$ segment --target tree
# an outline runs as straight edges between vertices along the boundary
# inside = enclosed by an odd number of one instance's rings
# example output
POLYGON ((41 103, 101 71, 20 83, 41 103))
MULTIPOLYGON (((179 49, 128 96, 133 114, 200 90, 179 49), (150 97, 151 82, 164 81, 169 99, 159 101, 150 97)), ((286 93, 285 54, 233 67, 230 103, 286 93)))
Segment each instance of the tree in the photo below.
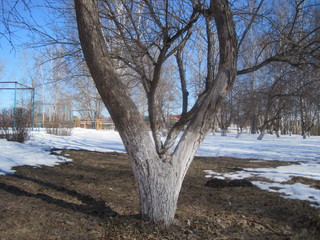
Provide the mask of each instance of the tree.
POLYGON ((296 95, 296 107, 299 114, 301 125, 301 134, 305 140, 307 136, 310 136, 310 133, 313 127, 314 129, 316 122, 318 116, 319 119, 319 112, 320 108, 319 99, 319 87, 320 83, 319 79, 317 75, 319 74, 319 70, 313 69, 306 69, 301 73, 296 73, 295 77, 297 90, 296 95))
MULTIPOLYGON (((167 226, 171 224, 174 218, 178 198, 182 183, 186 173, 200 144, 211 127, 211 123, 221 101, 231 88, 235 80, 237 67, 237 45, 233 19, 228 3, 223 0, 212 0, 207 11, 215 21, 219 38, 220 53, 219 70, 215 79, 208 78, 206 88, 190 111, 182 116, 178 123, 171 129, 165 142, 161 143, 157 135, 157 131, 152 116, 155 110, 154 99, 158 84, 157 78, 145 83, 148 87, 149 110, 153 140, 150 137, 147 126, 130 96, 128 90, 115 70, 109 56, 101 26, 98 4, 96 0, 92 1, 80 0, 74 2, 77 18, 79 37, 86 62, 100 94, 120 134, 131 162, 139 190, 141 211, 142 217, 157 223, 162 223, 167 226), (185 130, 174 151, 172 149, 179 132, 185 130)), ((163 56, 181 35, 180 33, 187 32, 197 19, 200 10, 196 4, 186 25, 172 33, 168 33, 165 27, 161 29, 165 36, 164 45, 159 51, 158 62, 164 61, 163 56)), ((149 10, 154 12, 150 1, 144 1, 149 10)), ((158 69, 154 67, 154 74, 161 70, 161 64, 158 69)))
MULTIPOLYGON (((262 110, 262 115, 261 117, 262 123, 259 128, 261 134, 258 136, 258 140, 262 140, 264 136, 266 130, 277 125, 281 118, 281 112, 284 110, 285 106, 284 96, 286 96, 284 84, 285 84, 284 76, 274 76, 270 72, 267 77, 276 79, 273 81, 268 81, 263 84, 259 89, 261 97, 260 99, 263 105, 262 110)), ((276 133, 279 138, 278 128, 276 126, 276 133)))
POLYGON ((216 120, 217 118, 218 125, 221 131, 221 136, 227 136, 227 131, 231 124, 234 119, 234 109, 233 98, 232 90, 226 97, 221 104, 221 106, 217 114, 216 120))

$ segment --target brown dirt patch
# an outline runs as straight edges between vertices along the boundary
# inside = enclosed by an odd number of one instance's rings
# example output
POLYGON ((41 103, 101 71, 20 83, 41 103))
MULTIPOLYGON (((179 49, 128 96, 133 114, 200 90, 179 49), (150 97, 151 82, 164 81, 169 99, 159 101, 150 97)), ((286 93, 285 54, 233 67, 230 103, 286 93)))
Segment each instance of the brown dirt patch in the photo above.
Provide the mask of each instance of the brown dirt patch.
POLYGON ((255 161, 248 159, 222 158, 196 158, 193 163, 187 175, 183 185, 179 200, 175 224, 169 229, 164 229, 147 222, 140 220, 136 187, 130 166, 126 154, 63 150, 62 155, 68 154, 73 161, 50 167, 33 168, 29 166, 17 167, 14 175, 0 176, 0 239, 109 239, 220 239, 282 239, 293 240, 304 239, 315 240, 320 238, 320 210, 310 207, 308 202, 284 199, 277 194, 265 192, 255 187, 227 187, 219 189, 204 187, 206 181, 203 170, 208 169, 219 172, 228 172, 248 167, 271 167, 287 164, 275 161, 255 161), (112 213, 108 206, 121 215, 112 218, 107 216, 112 213))

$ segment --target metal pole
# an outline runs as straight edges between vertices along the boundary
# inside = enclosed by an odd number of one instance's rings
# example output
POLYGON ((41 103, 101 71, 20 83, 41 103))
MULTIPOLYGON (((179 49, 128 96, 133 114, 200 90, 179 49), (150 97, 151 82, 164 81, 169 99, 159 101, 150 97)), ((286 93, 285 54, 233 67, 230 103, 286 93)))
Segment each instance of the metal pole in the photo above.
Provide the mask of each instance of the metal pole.
POLYGON ((38 105, 38 132, 40 132, 41 122, 41 111, 40 102, 38 105))
POLYGON ((74 126, 72 119, 72 114, 73 110, 70 110, 69 117, 69 128, 71 128, 71 126, 74 126))
POLYGON ((14 99, 14 110, 13 108, 14 114, 14 123, 13 130, 16 130, 17 125, 16 120, 16 105, 17 91, 17 82, 15 82, 15 86, 14 99))
POLYGON ((35 89, 32 89, 32 131, 34 131, 35 117, 34 111, 35 109, 35 89))

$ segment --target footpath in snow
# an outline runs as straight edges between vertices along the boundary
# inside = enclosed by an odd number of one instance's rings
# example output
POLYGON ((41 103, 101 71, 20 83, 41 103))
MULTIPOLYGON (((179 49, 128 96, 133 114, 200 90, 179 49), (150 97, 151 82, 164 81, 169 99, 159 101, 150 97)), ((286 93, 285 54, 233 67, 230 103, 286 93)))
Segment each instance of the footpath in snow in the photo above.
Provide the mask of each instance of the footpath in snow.
MULTIPOLYGON (((258 141, 256 135, 243 134, 240 138, 235 138, 235 134, 230 133, 229 136, 223 137, 219 135, 208 134, 208 135, 197 153, 198 156, 206 156, 210 157, 225 156, 240 158, 247 158, 265 160, 293 161, 299 163, 283 167, 271 168, 245 169, 242 171, 224 174, 216 173, 209 170, 205 171, 207 177, 216 177, 233 179, 254 176, 260 176, 272 180, 272 183, 257 181, 253 183, 262 189, 270 191, 284 193, 286 198, 300 199, 310 201, 316 207, 320 207, 320 190, 303 184, 283 184, 294 176, 297 176, 320 180, 320 137, 312 137, 305 139, 297 135, 276 137, 271 135, 266 135, 262 141, 258 141)), ((0 138, 0 174, 8 174, 13 173, 12 167, 16 166, 27 165, 37 166, 46 165, 52 166, 61 162, 71 160, 64 157, 49 154, 51 149, 68 149, 85 150, 103 152, 108 152, 112 151, 125 152, 122 142, 118 133, 114 131, 100 131, 75 128, 73 132, 72 136, 56 136, 47 134, 43 131, 39 132, 32 132, 32 138, 24 144, 13 142, 9 142, 0 138)))

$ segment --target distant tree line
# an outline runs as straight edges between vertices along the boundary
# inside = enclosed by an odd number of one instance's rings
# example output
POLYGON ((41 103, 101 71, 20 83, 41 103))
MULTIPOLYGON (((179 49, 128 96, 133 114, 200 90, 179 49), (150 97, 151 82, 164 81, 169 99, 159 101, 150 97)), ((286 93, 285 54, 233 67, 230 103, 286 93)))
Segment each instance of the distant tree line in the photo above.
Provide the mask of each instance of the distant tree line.
POLYGON ((269 132, 277 134, 300 134, 305 138, 310 135, 320 135, 320 72, 318 68, 309 67, 305 67, 298 69, 280 64, 276 65, 270 65, 261 72, 248 75, 244 77, 240 77, 234 88, 227 96, 224 100, 216 117, 216 124, 221 130, 223 135, 232 124, 237 126, 239 134, 245 129, 249 131, 253 134, 260 133, 259 139, 262 139, 265 132, 269 132))

